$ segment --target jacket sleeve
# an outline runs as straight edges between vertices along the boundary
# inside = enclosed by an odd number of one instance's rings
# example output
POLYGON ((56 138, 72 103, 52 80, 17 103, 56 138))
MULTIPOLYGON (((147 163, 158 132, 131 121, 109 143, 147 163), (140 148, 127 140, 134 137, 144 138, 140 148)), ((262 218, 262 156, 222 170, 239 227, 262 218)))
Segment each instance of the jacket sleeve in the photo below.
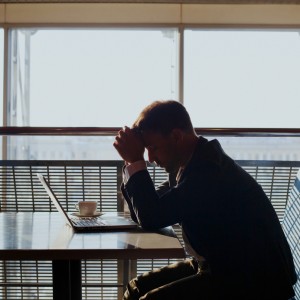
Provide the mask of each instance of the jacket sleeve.
MULTIPOLYGON (((160 196, 161 196, 169 191, 170 189, 171 188, 176 185, 176 176, 177 172, 173 173, 168 174, 168 179, 160 184, 160 185, 156 187, 156 191, 159 197, 160 196)), ((134 210, 133 205, 127 192, 124 182, 123 182, 121 186, 121 190, 123 197, 127 204, 129 209, 132 220, 138 223, 139 223, 137 216, 134 210)))
POLYGON ((145 229, 154 230, 175 224, 181 222, 181 218, 186 212, 186 207, 190 207, 188 202, 191 200, 186 201, 186 205, 183 206, 183 197, 191 198, 186 195, 184 185, 167 188, 166 182, 157 191, 148 171, 144 170, 138 172, 131 176, 129 180, 124 187, 126 194, 127 192, 128 199, 140 225, 145 229))
POLYGON ((169 174, 168 175, 168 180, 167 180, 163 182, 157 187, 156 186, 156 190, 159 195, 160 196, 167 192, 173 187, 176 185, 176 174, 178 173, 171 173, 169 174))

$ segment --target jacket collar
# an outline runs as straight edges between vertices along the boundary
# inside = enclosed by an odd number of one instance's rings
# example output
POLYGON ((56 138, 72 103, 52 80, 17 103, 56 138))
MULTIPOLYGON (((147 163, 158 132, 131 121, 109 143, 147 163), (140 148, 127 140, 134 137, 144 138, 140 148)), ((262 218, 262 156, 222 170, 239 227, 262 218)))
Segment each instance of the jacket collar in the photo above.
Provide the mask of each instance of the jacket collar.
POLYGON ((180 168, 177 173, 176 178, 177 183, 179 183, 182 176, 183 175, 187 172, 184 172, 191 167, 193 164, 193 162, 199 155, 202 151, 204 143, 205 144, 209 141, 201 136, 198 137, 198 142, 195 148, 194 152, 189 160, 185 166, 180 168))

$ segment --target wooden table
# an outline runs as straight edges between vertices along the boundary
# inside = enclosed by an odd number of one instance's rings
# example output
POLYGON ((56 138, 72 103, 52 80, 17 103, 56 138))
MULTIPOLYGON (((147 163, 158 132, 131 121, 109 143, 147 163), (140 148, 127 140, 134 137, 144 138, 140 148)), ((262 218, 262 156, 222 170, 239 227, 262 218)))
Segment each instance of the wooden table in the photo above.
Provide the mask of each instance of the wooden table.
POLYGON ((171 227, 166 228, 158 232, 148 232, 141 229, 140 228, 128 231, 97 232, 81 233, 75 233, 71 227, 65 224, 59 213, 53 212, 0 212, 0 260, 51 260, 53 268, 53 299, 68 299, 77 300, 82 298, 81 283, 81 259, 120 259, 128 261, 132 259, 177 258, 184 258, 185 254, 183 249, 180 243, 171 227))

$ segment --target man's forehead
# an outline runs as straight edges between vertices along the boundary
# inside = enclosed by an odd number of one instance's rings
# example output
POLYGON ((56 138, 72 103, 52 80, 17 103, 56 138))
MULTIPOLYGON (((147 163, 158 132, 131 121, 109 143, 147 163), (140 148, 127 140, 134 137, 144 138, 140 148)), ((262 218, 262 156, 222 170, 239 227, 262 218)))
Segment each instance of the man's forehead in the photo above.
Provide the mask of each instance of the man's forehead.
POLYGON ((143 138, 152 139, 162 138, 164 137, 162 133, 154 131, 142 131, 141 134, 143 138))
POLYGON ((144 143, 145 147, 147 147, 161 142, 165 140, 166 137, 161 134, 161 133, 150 131, 146 131, 141 133, 144 143))

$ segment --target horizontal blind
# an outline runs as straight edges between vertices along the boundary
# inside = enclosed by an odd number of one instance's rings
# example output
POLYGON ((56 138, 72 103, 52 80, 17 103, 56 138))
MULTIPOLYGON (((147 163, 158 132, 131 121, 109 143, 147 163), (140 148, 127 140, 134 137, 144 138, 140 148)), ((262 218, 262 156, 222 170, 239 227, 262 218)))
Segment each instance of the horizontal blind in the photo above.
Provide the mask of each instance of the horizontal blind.
POLYGON ((88 260, 82 261, 82 298, 90 300, 109 299, 119 299, 123 291, 122 276, 120 275, 122 271, 122 266, 119 266, 118 260, 107 260, 88 260))
MULTIPOLYGON (((40 172, 48 178, 53 189, 67 210, 73 210, 75 202, 81 199, 97 199, 99 203, 99 209, 103 211, 115 211, 123 209, 119 188, 122 180, 122 161, 0 161, 0 185, 1 201, 0 205, 1 211, 50 211, 55 209, 37 178, 35 173, 40 172)), ((50 261, 0 261, 0 299, 52 299, 52 265, 50 261)), ((282 218, 289 192, 293 185, 296 174, 300 166, 300 162, 258 161, 236 161, 245 169, 260 183, 270 199, 280 219, 282 218)), ((121 299, 123 291, 124 278, 124 270, 122 261, 114 260, 83 260, 82 265, 82 291, 83 299, 121 299)), ((136 269, 132 271, 132 276, 178 261, 177 259, 156 259, 152 260, 137 260, 134 265, 136 269)), ((167 175, 163 169, 149 164, 148 169, 156 187, 167 179, 167 175)), ((174 228, 183 244, 180 227, 175 224, 174 228)))
MULTIPOLYGON (((42 173, 48 180, 55 193, 67 211, 74 210, 75 203, 79 200, 98 200, 100 211, 119 211, 123 210, 119 189, 122 177, 121 175, 122 161, 0 161, 0 187, 1 201, 0 205, 1 211, 57 211, 38 179, 35 173, 42 173)), ((0 299, 52 299, 52 263, 48 261, 0 261, 0 299)), ((122 269, 119 265, 118 260, 82 260, 82 289, 83 299, 118 299, 123 290, 122 275, 122 269)))
POLYGON ((0 261, 0 299, 53 299, 52 282, 52 263, 49 261, 0 261))
POLYGON ((53 190, 64 207, 68 211, 74 210, 75 203, 81 200, 96 200, 100 203, 98 209, 102 211, 113 211, 122 210, 122 208, 117 206, 122 204, 118 199, 120 196, 118 191, 120 183, 121 177, 120 171, 122 166, 122 162, 100 161, 75 161, 10 161, 0 161, 0 192, 2 199, 0 206, 0 211, 51 211, 56 210, 38 179, 35 173, 42 173, 48 180, 53 190))
POLYGON ((290 191, 294 184, 295 179, 300 166, 300 162, 284 161, 255 161, 251 161, 248 160, 244 161, 237 161, 262 187, 266 194, 270 200, 275 210, 280 221, 282 220, 290 191))

